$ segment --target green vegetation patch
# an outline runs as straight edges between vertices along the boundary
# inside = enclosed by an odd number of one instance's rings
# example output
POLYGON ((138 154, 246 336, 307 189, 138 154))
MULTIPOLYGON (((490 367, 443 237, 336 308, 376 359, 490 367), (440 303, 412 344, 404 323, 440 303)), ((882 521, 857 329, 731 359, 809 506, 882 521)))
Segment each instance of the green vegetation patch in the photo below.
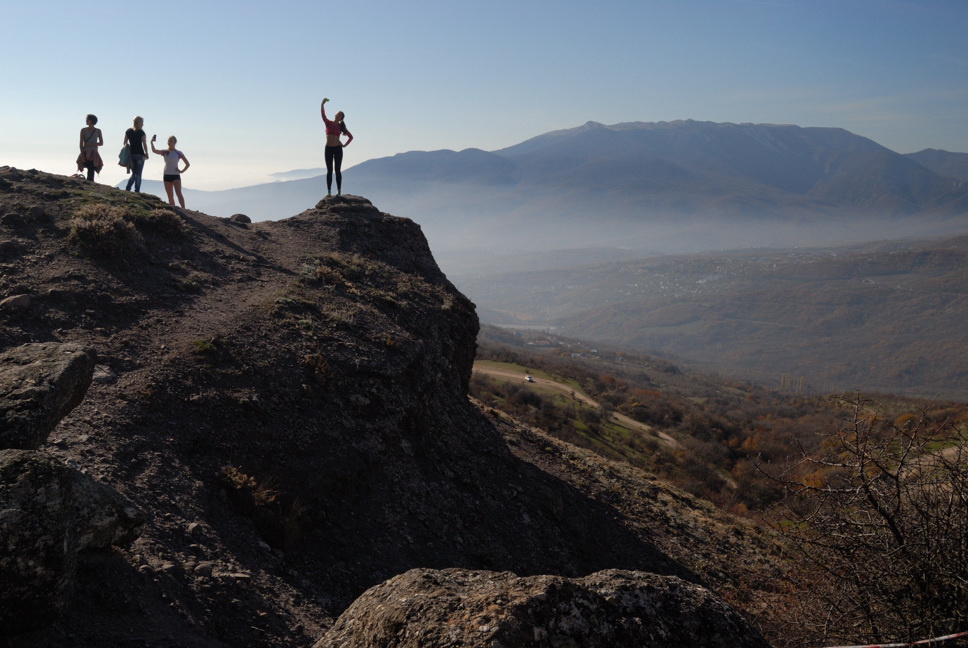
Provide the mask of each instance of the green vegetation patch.
POLYGON ((211 362, 217 358, 219 352, 217 346, 213 343, 209 341, 201 339, 197 339, 192 342, 193 353, 201 359, 211 362))

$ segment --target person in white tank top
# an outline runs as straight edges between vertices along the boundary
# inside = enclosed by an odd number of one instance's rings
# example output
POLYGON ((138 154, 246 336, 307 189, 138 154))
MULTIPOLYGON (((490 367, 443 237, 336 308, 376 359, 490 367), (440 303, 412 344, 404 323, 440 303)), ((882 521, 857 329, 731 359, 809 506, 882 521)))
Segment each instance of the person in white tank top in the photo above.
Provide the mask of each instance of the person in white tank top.
POLYGON ((173 193, 177 196, 180 206, 185 209, 185 203, 181 189, 181 176, 191 165, 182 152, 175 149, 176 139, 173 135, 168 138, 168 149, 160 150, 155 147, 157 136, 153 135, 151 139, 151 147, 153 152, 162 156, 165 162, 164 174, 163 178, 169 204, 175 205, 173 193), (179 161, 184 161, 184 167, 179 170, 179 161))

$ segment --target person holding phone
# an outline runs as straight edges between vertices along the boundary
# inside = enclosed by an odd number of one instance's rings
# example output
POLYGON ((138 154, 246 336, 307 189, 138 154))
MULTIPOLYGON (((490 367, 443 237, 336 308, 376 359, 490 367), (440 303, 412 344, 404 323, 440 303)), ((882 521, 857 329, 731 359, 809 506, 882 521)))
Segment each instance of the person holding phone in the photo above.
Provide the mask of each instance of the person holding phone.
POLYGON ((185 203, 181 189, 181 176, 191 165, 182 152, 174 148, 177 143, 177 138, 173 135, 168 138, 168 149, 160 150, 154 146, 158 135, 153 135, 151 139, 151 147, 153 152, 163 157, 165 165, 163 178, 169 204, 174 205, 173 192, 177 195, 180 206, 185 209, 185 203), (179 168, 179 162, 184 160, 184 168, 179 168))
POLYGON ((326 136, 325 159, 327 170, 327 197, 331 196, 332 183, 334 171, 337 185, 337 196, 341 196, 341 166, 344 147, 348 146, 353 139, 353 135, 349 132, 344 122, 344 113, 340 111, 336 113, 333 120, 328 119, 325 112, 325 105, 330 99, 324 98, 321 105, 321 113, 325 126, 326 136), (345 135, 349 138, 345 143, 341 143, 341 135, 345 135))

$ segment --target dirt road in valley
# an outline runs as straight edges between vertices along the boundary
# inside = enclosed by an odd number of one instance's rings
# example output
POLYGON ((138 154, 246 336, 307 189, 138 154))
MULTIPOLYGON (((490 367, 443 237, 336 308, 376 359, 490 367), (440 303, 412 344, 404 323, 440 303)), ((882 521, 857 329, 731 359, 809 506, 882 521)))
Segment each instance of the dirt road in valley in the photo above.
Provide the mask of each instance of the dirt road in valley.
MULTIPOLYGON (((479 364, 475 363, 473 371, 475 372, 513 382, 522 382, 539 391, 549 391, 561 393, 594 408, 601 407, 598 402, 568 385, 542 378, 533 378, 534 382, 527 382, 525 376, 529 375, 519 371, 479 364)), ((610 415, 615 421, 628 428, 652 436, 656 436, 671 448, 675 448, 679 445, 676 440, 666 433, 631 418, 623 414, 613 411, 610 415)))

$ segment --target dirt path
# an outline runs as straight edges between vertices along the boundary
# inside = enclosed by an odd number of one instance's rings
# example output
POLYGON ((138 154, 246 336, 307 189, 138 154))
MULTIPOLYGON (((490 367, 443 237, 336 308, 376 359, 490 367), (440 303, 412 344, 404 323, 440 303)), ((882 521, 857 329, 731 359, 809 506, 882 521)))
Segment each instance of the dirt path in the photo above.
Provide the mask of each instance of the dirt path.
MULTIPOLYGON (((595 408, 599 408, 601 404, 570 386, 565 384, 542 378, 534 378, 534 383, 526 381, 524 373, 514 370, 475 364, 474 371, 489 376, 515 382, 519 381, 533 387, 537 390, 558 392, 595 408)), ((678 448, 678 442, 668 434, 617 412, 611 412, 611 417, 620 424, 632 430, 645 434, 658 437, 670 448, 678 448)))

